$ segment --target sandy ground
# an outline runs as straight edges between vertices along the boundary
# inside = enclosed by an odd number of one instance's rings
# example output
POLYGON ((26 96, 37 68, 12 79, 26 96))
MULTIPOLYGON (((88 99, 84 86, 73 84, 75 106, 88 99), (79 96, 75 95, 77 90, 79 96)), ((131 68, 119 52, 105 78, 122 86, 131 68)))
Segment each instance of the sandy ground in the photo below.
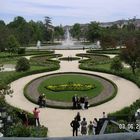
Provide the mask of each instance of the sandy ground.
MULTIPOLYGON (((11 86, 14 91, 13 96, 12 98, 8 96, 6 96, 6 101, 13 106, 20 108, 32 113, 33 109, 38 105, 36 105, 30 102, 24 97, 23 93, 23 89, 27 83, 36 78, 45 75, 53 73, 64 72, 82 72, 94 74, 102 76, 113 81, 118 87, 118 93, 116 97, 112 100, 99 106, 93 107, 87 110, 79 110, 80 113, 82 117, 86 117, 88 122, 88 124, 91 119, 92 121, 94 117, 98 117, 96 118, 102 117, 102 112, 104 111, 107 113, 113 112, 121 109, 132 104, 135 101, 140 98, 140 89, 133 83, 120 77, 108 74, 98 72, 94 72, 86 71, 78 69, 78 61, 66 62, 68 61, 61 61, 60 65, 62 65, 60 69, 56 71, 32 75, 25 77, 19 79, 11 83, 11 86)), ((44 108, 39 110, 41 111, 40 116, 41 124, 48 127, 49 131, 48 135, 50 136, 48 137, 57 137, 70 136, 72 135, 72 131, 70 125, 71 120, 74 118, 78 111, 74 110, 68 110, 56 109, 48 108, 44 108)), ((79 50, 57 50, 54 52, 58 53, 63 54, 64 58, 66 56, 75 56, 76 53, 84 53, 87 51, 79 50)))

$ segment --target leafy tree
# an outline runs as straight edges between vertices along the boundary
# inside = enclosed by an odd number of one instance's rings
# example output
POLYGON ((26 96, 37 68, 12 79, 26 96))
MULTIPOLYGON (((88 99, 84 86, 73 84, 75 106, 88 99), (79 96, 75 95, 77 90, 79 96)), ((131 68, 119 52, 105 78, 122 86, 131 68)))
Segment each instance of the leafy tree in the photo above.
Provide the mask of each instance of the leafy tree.
POLYGON ((9 31, 8 31, 4 22, 2 21, 0 21, 0 51, 5 51, 5 50, 7 46, 6 47, 7 43, 7 39, 9 35, 9 31))
POLYGON ((53 28, 52 24, 51 19, 50 17, 46 16, 44 20, 45 23, 44 24, 45 28, 44 26, 45 33, 44 31, 44 38, 46 41, 50 41, 53 40, 53 28))
POLYGON ((101 28, 98 23, 94 22, 92 22, 88 25, 87 38, 89 41, 93 42, 100 39, 101 35, 101 28))
POLYGON ((126 48, 122 49, 120 56, 123 61, 124 61, 131 66, 133 74, 135 74, 136 67, 137 68, 138 68, 140 64, 140 41, 139 37, 133 37, 126 41, 126 48))
POLYGON ((117 39, 118 35, 117 37, 118 33, 117 35, 116 31, 113 30, 115 29, 102 29, 101 38, 100 37, 101 43, 101 45, 103 49, 110 48, 115 48, 116 47, 118 42, 118 37, 117 39))
POLYGON ((20 46, 20 45, 14 35, 10 35, 8 38, 7 42, 8 46, 7 44, 8 48, 8 49, 10 53, 17 52, 17 51, 20 46))
POLYGON ((75 24, 74 25, 70 31, 72 36, 73 37, 78 39, 79 40, 81 36, 81 29, 80 24, 77 23, 75 24))
POLYGON ((40 21, 36 22, 35 22, 31 20, 29 23, 29 24, 32 29, 32 36, 30 41, 31 41, 32 44, 34 42, 35 44, 38 40, 43 41, 44 34, 44 30, 45 28, 43 22, 40 21))
POLYGON ((64 35, 64 31, 62 27, 60 26, 56 26, 54 29, 54 37, 58 40, 62 39, 64 35))
POLYGON ((111 68, 110 66, 111 70, 112 70, 116 72, 118 72, 122 71, 123 67, 123 66, 119 58, 117 57, 115 57, 112 62, 111 64, 111 68))
POLYGON ((30 69, 30 64, 28 60, 29 59, 24 58, 20 58, 17 63, 16 66, 16 71, 21 72, 22 71, 26 71, 30 69))

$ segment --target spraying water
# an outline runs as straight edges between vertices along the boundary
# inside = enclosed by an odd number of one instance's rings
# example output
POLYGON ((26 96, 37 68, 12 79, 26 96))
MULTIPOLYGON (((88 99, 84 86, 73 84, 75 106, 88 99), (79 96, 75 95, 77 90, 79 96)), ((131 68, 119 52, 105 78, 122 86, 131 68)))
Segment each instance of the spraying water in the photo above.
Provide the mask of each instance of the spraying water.
POLYGON ((73 46, 74 44, 74 43, 71 36, 70 35, 69 29, 67 27, 65 35, 65 39, 62 43, 63 46, 73 46))

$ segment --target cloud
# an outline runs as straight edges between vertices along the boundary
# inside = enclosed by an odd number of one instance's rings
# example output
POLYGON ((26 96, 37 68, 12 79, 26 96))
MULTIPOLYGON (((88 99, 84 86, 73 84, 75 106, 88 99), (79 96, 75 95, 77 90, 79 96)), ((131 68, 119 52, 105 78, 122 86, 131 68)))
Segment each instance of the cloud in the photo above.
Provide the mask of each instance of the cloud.
POLYGON ((124 0, 120 1, 114 0, 54 0, 56 1, 50 0, 4 0, 6 1, 0 0, 0 16, 7 21, 9 16, 9 20, 13 17, 18 15, 23 16, 27 19, 31 19, 35 20, 39 19, 43 19, 44 16, 48 16, 52 17, 55 24, 61 24, 59 23, 67 24, 71 24, 75 22, 80 22, 84 23, 88 22, 92 20, 103 21, 111 21, 120 19, 125 18, 131 18, 134 16, 140 17, 140 0, 124 0))

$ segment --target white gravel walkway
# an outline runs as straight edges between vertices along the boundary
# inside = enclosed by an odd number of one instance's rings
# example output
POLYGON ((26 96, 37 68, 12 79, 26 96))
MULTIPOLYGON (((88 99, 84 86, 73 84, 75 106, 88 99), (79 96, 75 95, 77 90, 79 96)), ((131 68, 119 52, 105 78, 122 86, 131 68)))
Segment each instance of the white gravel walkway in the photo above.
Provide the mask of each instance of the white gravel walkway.
MULTIPOLYGON (((78 111, 80 112, 82 117, 86 117, 88 122, 94 118, 94 116, 98 118, 102 116, 102 112, 104 111, 107 113, 113 112, 121 109, 132 104, 135 101, 140 98, 140 89, 133 83, 120 77, 108 74, 98 72, 94 72, 86 71, 78 69, 78 61, 66 62, 68 61, 63 61, 60 63, 61 67, 60 70, 38 74, 33 75, 21 78, 11 83, 11 86, 14 91, 13 96, 12 98, 8 96, 6 96, 6 101, 13 106, 20 108, 32 113, 32 111, 36 105, 30 102, 24 97, 23 93, 23 89, 26 84, 32 80, 38 77, 49 74, 53 73, 62 72, 82 72, 100 75, 113 81, 118 87, 118 93, 116 97, 112 100, 108 102, 98 106, 90 108, 90 109, 84 111, 82 110, 78 111)), ((48 108, 39 109, 41 110, 40 116, 41 124, 48 127, 49 131, 48 135, 50 136, 48 137, 56 137, 71 136, 72 134, 70 123, 77 113, 77 111, 75 110, 68 110, 56 109, 48 108)), ((57 50, 55 51, 58 55, 58 53, 63 54, 64 58, 66 56, 75 56, 76 53, 84 53, 87 51, 79 50, 57 50)))

